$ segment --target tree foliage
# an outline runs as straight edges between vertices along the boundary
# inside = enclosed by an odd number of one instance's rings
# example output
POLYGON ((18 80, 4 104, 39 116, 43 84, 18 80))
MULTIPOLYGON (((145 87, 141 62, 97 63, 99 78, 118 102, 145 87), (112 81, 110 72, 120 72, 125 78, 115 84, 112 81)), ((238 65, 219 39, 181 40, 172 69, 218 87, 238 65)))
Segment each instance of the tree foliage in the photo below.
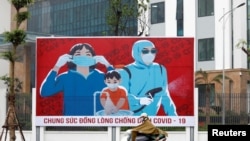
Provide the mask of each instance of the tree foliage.
POLYGON ((10 32, 9 31, 5 32, 4 33, 5 41, 7 42, 11 42, 13 45, 13 47, 16 47, 21 44, 25 43, 26 33, 24 30, 16 29, 10 32))
MULTIPOLYGON (((132 32, 133 32, 131 28, 130 30, 129 23, 131 21, 142 21, 141 17, 144 16, 148 8, 147 3, 148 5, 149 0, 109 0, 109 7, 107 10, 106 17, 106 21, 108 25, 110 25, 111 30, 112 32, 115 36, 124 35, 128 35, 132 32)), ((147 21, 144 21, 144 23, 147 23, 147 21)), ((142 25, 145 26, 146 26, 146 24, 142 25)))
POLYGON ((24 84, 17 78, 15 78, 12 80, 9 76, 5 75, 3 76, 1 76, 0 79, 4 81, 4 84, 8 87, 7 90, 8 91, 9 91, 8 88, 9 88, 11 83, 13 83, 11 81, 14 81, 15 86, 14 87, 14 92, 17 93, 21 92, 22 88, 22 84, 24 84))

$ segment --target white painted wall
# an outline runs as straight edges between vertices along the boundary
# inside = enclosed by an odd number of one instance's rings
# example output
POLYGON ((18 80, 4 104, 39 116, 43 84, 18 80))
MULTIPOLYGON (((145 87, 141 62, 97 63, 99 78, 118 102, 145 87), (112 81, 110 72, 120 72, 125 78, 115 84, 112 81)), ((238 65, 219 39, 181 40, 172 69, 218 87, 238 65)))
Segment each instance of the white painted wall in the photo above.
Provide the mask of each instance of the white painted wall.
POLYGON ((245 5, 232 11, 231 10, 236 7, 240 4, 244 2, 246 2, 246 0, 241 0, 233 1, 232 5, 233 5, 231 8, 231 0, 220 0, 215 2, 215 49, 216 47, 215 56, 216 61, 215 59, 216 64, 215 65, 215 69, 222 69, 223 63, 223 39, 224 41, 225 53, 225 69, 232 68, 247 68, 247 58, 245 54, 239 49, 236 49, 235 45, 236 45, 240 38, 241 39, 245 39, 245 41, 247 36, 246 34, 247 30, 246 29, 246 22, 247 24, 246 17, 246 11, 247 5, 245 5), (223 38, 223 22, 224 24, 224 39, 223 38), (233 31, 233 41, 232 38, 232 29, 233 31), (232 54, 234 55, 233 60, 232 62, 232 54), (223 20, 223 15, 225 14, 224 19, 224 23, 223 20), (233 16, 233 20, 232 22, 232 17, 230 16, 233 16), (221 20, 219 21, 220 18, 222 18, 221 20), (229 12, 228 14, 225 13, 229 12))
POLYGON ((5 88, 3 89, 0 88, 0 126, 1 128, 3 124, 4 126, 6 114, 6 107, 7 109, 6 104, 6 89, 5 88))
MULTIPOLYGON (((214 37, 215 41, 214 47, 215 49, 215 54, 214 61, 207 61, 199 62, 196 60, 196 70, 203 68, 203 70, 218 70, 223 69, 223 51, 225 58, 225 69, 243 68, 247 68, 247 58, 245 53, 239 49, 236 48, 236 44, 242 39, 246 40, 247 36, 247 14, 246 10, 247 6, 246 4, 243 6, 232 11, 231 10, 236 7, 243 2, 247 3, 247 0, 214 0, 214 16, 198 17, 197 12, 196 13, 196 42, 197 44, 198 39, 214 37), (224 19, 224 23, 222 18, 225 13, 224 19), (233 37, 232 34, 232 29, 233 31, 233 37), (224 35, 222 34, 224 30, 224 35), (231 1, 233 2, 231 5, 231 1), (233 15, 233 20, 232 18, 233 15), (224 24, 224 29, 223 27, 224 24)), ((198 0, 196 0, 196 7, 198 7, 198 0)), ((197 59, 197 47, 196 49, 196 57, 197 59)))
MULTIPOLYGON (((150 25, 150 36, 156 36, 173 37, 177 37, 177 30, 176 14, 176 9, 177 5, 176 4, 176 0, 150 0, 150 3, 156 3, 165 1, 165 23, 162 23, 150 25)), ((184 16, 184 37, 195 37, 195 0, 190 0, 186 1, 184 0, 184 7, 183 12, 185 13, 184 16)))
MULTIPOLYGON (((1 59, 0 60, 0 67, 1 65, 0 73, 0 77, 6 75, 7 74, 8 76, 9 72, 9 62, 7 60, 1 59)), ((6 88, 6 84, 5 86, 4 81, 0 80, 0 89, 3 88, 7 89, 6 88)))
MULTIPOLYGON (((214 16, 198 17, 198 0, 185 0, 184 3, 184 37, 195 37, 195 58, 197 58, 197 43, 198 39, 207 38, 214 38, 215 40, 214 49, 215 47, 215 56, 213 61, 207 61, 199 62, 195 59, 196 70, 202 68, 205 70, 218 70, 223 68, 223 46, 226 48, 224 53, 225 57, 225 69, 232 68, 247 68, 247 55, 240 50, 236 48, 236 44, 238 43, 240 39, 246 40, 247 36, 247 14, 246 10, 247 8, 247 4, 225 15, 225 19, 224 23, 225 27, 224 29, 225 33, 223 38, 223 20, 219 21, 219 20, 223 15, 223 8, 225 13, 236 7, 243 2, 247 3, 247 0, 239 0, 235 1, 230 0, 214 0, 214 16), (231 17, 233 14, 233 22, 231 17), (233 6, 231 8, 231 1, 233 6), (224 45, 222 44, 224 39, 224 45), (232 29, 233 31, 233 37, 232 34, 232 29)), ((150 3, 155 3, 165 1, 165 23, 156 24, 150 25, 149 34, 151 36, 177 37, 176 28, 176 0, 151 0, 150 3)), ((150 8, 149 11, 150 14, 150 8)))
POLYGON ((0 18, 1 16, 0 23, 0 34, 1 34, 5 31, 9 31, 10 29, 11 13, 11 6, 9 0, 0 0, 0 18))
POLYGON ((236 7, 240 4, 244 2, 246 3, 245 5, 241 7, 234 11, 234 17, 233 26, 233 30, 235 31, 233 35, 233 43, 234 51, 233 49, 234 58, 233 62, 234 66, 234 68, 247 68, 247 56, 241 49, 237 49, 236 46, 240 39, 245 39, 243 40, 247 41, 247 20, 246 20, 249 15, 247 15, 247 1, 245 0, 238 0, 233 2, 234 7, 236 7))
MULTIPOLYGON (((11 8, 10 2, 7 0, 0 0, 0 18, 1 16, 0 23, 0 34, 1 34, 6 31, 9 31, 10 29, 10 28, 11 8)), ((9 70, 9 65, 8 61, 1 59, 0 60, 0 67, 1 65, 0 73, 0 77, 6 74, 8 74, 9 70)), ((3 84, 3 81, 0 80, 0 89, 2 88, 6 88, 6 85, 3 84)))
MULTIPOLYGON (((10 23, 11 13, 10 15, 11 10, 11 6, 9 1, 7 0, 0 0, 0 18, 1 16, 0 23, 0 34, 1 34, 5 31, 9 31, 10 29, 10 23)), ((6 85, 4 85, 4 82, 0 80, 0 115, 0 122, 1 128, 3 124, 4 125, 6 114, 6 85)), ((8 61, 1 59, 0 60, 0 67, 1 65, 0 72, 0 77, 6 74, 8 74, 9 70, 9 65, 8 61)))

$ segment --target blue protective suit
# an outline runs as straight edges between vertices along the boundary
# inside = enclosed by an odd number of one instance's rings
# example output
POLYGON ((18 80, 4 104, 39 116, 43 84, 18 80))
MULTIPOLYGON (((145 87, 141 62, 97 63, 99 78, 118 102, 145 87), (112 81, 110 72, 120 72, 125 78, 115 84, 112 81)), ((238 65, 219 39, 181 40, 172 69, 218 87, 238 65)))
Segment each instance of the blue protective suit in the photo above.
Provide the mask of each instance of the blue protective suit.
MULTIPOLYGON (((53 71, 50 71, 48 75, 45 79, 41 86, 40 92, 43 97, 51 96, 60 92, 63 92, 64 106, 63 111, 64 115, 71 115, 69 116, 78 115, 94 115, 94 107, 96 108, 96 112, 103 109, 100 103, 99 96, 100 95, 96 95, 96 103, 94 106, 94 93, 98 91, 101 91, 106 85, 104 82, 104 73, 96 69, 95 69, 86 77, 83 76, 83 75, 76 71, 72 70, 70 70, 61 74, 57 76, 57 72, 53 71)), ((108 69, 112 70, 112 67, 108 69)))
POLYGON ((133 114, 135 115, 139 115, 142 113, 146 113, 151 116, 156 116, 158 111, 160 107, 160 105, 163 105, 165 113, 169 116, 177 116, 175 104, 173 102, 171 98, 168 90, 167 71, 165 67, 157 63, 153 63, 149 65, 146 65, 143 61, 141 57, 141 52, 143 48, 151 46, 154 46, 152 42, 145 40, 135 43, 132 49, 132 57, 136 60, 132 63, 127 65, 126 67, 130 71, 131 75, 124 69, 119 69, 119 73, 121 74, 121 85, 125 87, 127 90, 129 95, 128 95, 130 110, 132 111, 137 111, 133 114), (162 89, 160 92, 156 93, 153 97, 153 102, 145 107, 138 111, 135 110, 137 110, 143 106, 141 104, 140 106, 139 98, 144 97, 146 97, 146 92, 150 90, 155 88, 159 88, 160 86, 162 89))

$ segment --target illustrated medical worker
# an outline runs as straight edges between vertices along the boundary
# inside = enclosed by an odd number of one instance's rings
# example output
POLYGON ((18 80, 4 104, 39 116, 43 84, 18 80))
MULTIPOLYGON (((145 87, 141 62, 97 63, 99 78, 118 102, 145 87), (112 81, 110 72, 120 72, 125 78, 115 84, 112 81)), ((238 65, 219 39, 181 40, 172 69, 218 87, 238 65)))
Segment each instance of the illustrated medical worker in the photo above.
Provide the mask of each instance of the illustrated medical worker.
POLYGON ((127 95, 127 91, 124 87, 120 86, 121 81, 121 77, 119 73, 117 71, 113 70, 110 71, 109 71, 105 74, 105 78, 104 80, 107 86, 107 87, 103 89, 100 97, 101 103, 104 108, 105 114, 106 115, 110 115, 115 114, 119 112, 119 110, 129 110, 129 107, 127 95))
POLYGON ((105 74, 96 68, 97 62, 106 66, 107 70, 113 70, 113 68, 105 58, 104 56, 97 56, 93 48, 90 44, 86 43, 80 43, 74 45, 70 50, 68 54, 65 54, 59 57, 56 63, 47 76, 44 80, 41 86, 40 91, 41 96, 44 97, 50 96, 60 93, 58 92, 63 92, 63 98, 64 102, 63 113, 65 115, 94 115, 94 108, 95 106, 97 111, 103 109, 100 103, 97 102, 94 107, 94 93, 97 91, 101 91, 107 85, 103 82, 105 74), (59 69, 64 65, 68 65, 68 71, 58 74, 59 69))
POLYGON ((176 107, 170 95, 168 88, 168 80, 167 71, 165 67, 155 62, 154 61, 157 53, 157 49, 155 47, 154 43, 148 40, 138 40, 133 44, 132 51, 132 56, 135 61, 127 65, 123 68, 118 70, 120 74, 122 80, 121 85, 125 87, 128 91, 128 95, 130 110, 134 112, 134 115, 138 116, 142 113, 146 113, 150 116, 156 116, 158 112, 161 105, 163 106, 165 114, 169 116, 177 116, 176 107))

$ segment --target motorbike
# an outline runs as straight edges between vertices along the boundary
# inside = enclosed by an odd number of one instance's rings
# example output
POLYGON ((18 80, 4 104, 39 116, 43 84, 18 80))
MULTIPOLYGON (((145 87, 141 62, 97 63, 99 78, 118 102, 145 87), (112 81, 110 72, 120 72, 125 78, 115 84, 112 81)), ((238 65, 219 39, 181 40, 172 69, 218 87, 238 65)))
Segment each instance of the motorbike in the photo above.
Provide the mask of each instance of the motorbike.
MULTIPOLYGON (((165 141, 167 140, 167 136, 163 135, 159 135, 161 136, 157 135, 149 134, 138 133, 136 137, 136 141, 165 141), (158 140, 155 138, 159 137, 158 140)), ((131 133, 132 129, 130 129, 126 131, 121 141, 132 141, 131 137, 131 133)))
MULTIPOLYGON (((154 126, 150 121, 147 114, 146 113, 142 113, 140 118, 143 120, 142 124, 139 125, 133 128, 126 131, 124 136, 122 139, 122 141, 132 141, 132 131, 136 131, 137 133, 135 140, 138 141, 166 141, 167 139, 167 133, 165 133, 160 129, 154 126), (152 130, 151 134, 149 134, 147 130, 152 130), (154 130, 155 131, 159 132, 157 134, 153 134, 154 130)), ((160 87, 149 90, 145 95, 149 98, 153 98, 155 95, 157 93, 163 90, 162 89, 161 87, 160 87)), ((135 113, 136 113, 142 110, 147 106, 145 105, 142 106, 136 110, 132 111, 135 113)))

